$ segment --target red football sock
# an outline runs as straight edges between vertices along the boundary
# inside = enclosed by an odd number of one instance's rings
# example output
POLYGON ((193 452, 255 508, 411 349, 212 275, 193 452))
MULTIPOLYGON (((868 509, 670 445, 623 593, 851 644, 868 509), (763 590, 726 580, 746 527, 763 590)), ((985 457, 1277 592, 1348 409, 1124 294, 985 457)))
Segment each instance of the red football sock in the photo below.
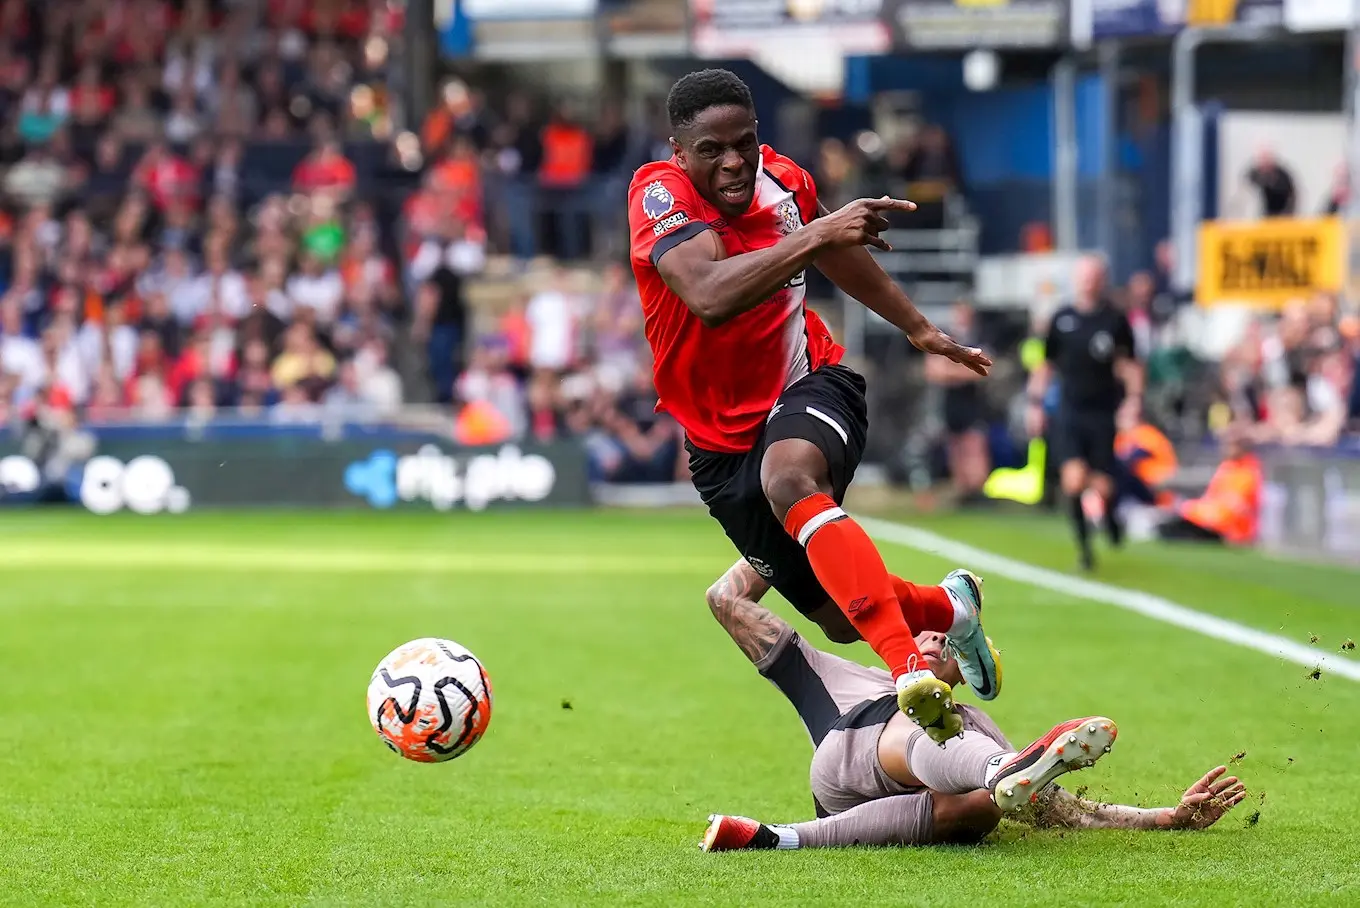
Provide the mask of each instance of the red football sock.
POLYGON ((929 586, 914 584, 894 575, 890 575, 896 596, 900 604, 905 621, 917 633, 928 631, 946 633, 950 630, 955 619, 953 603, 945 589, 938 585, 929 586))
POLYGON ((875 546, 865 531, 826 495, 817 493, 796 503, 789 511, 785 520, 786 531, 806 548, 810 564, 819 581, 862 637, 884 661, 894 678, 912 671, 927 669, 895 593, 892 580, 875 546))

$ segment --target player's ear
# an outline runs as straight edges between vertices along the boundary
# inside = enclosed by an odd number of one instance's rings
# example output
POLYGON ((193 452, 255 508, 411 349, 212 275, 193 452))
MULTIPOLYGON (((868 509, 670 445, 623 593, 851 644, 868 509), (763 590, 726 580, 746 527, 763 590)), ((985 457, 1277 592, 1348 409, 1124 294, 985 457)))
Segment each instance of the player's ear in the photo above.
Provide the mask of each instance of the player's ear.
POLYGON ((673 136, 667 140, 675 156, 681 159, 682 163, 684 158, 683 149, 679 141, 673 136))

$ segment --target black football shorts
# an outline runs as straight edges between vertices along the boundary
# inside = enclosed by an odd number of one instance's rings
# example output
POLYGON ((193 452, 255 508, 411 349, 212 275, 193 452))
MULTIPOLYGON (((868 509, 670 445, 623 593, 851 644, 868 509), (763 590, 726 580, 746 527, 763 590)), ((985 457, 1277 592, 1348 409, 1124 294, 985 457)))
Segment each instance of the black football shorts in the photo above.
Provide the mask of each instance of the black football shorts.
POLYGON ((832 365, 816 370, 788 387, 773 408, 759 438, 749 452, 734 454, 707 451, 686 443, 693 482, 710 512, 751 567, 805 616, 821 607, 830 599, 814 574, 803 547, 785 531, 762 492, 761 465, 766 449, 776 441, 796 437, 814 443, 827 459, 835 502, 841 504, 864 452, 868 423, 864 378, 846 366, 832 365))
POLYGON ((1115 450, 1116 426, 1114 410, 1076 409, 1063 405, 1055 416, 1052 435, 1053 461, 1059 465, 1072 461, 1084 461, 1091 471, 1109 476, 1115 475, 1116 459, 1115 450))

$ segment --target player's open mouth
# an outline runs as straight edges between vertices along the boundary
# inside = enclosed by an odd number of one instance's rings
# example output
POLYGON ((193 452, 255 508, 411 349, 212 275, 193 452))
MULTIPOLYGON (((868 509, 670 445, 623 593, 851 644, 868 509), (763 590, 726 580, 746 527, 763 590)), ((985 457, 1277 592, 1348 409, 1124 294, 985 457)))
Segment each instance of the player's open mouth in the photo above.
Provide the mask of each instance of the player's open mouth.
POLYGON ((750 185, 749 181, 741 181, 741 182, 730 184, 719 188, 718 193, 728 201, 737 203, 745 201, 745 197, 749 189, 750 185))

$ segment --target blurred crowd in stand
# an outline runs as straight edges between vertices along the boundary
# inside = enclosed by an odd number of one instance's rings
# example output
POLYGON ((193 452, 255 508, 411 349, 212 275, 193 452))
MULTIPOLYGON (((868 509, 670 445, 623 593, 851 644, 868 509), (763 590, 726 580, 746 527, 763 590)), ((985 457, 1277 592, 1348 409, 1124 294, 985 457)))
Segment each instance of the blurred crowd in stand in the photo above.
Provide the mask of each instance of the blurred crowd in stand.
POLYGON ((392 61, 402 32, 401 6, 380 0, 272 0, 266 3, 147 0, 3 0, 0 4, 0 420, 162 419, 180 408, 205 419, 223 407, 280 420, 307 419, 324 409, 371 413, 389 412, 403 402, 402 384, 392 365, 394 329, 408 317, 398 278, 395 203, 418 160, 419 148, 393 143, 392 61))

